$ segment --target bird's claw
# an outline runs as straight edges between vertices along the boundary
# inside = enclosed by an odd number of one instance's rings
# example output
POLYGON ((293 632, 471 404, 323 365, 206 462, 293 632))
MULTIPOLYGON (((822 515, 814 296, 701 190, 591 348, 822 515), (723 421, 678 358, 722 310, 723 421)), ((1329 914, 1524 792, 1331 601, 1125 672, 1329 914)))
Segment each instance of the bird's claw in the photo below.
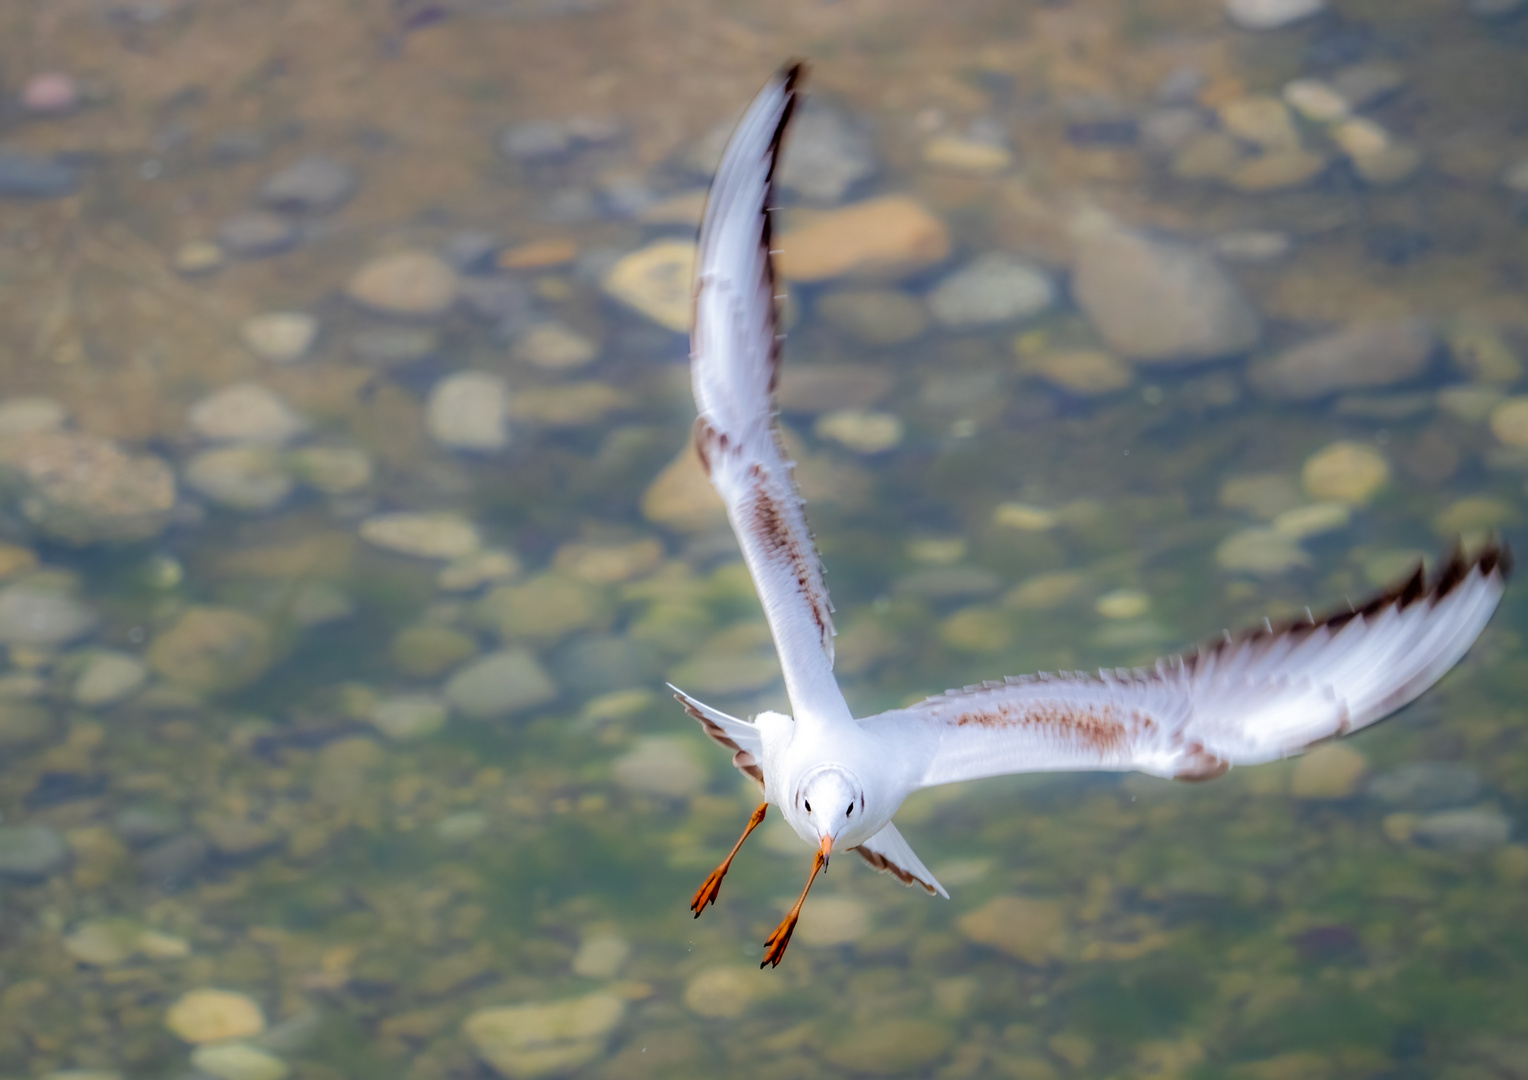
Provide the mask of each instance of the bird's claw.
POLYGON ((766 951, 760 967, 772 966, 777 967, 783 957, 799 918, 799 912, 793 911, 786 917, 765 942, 766 951))
POLYGON ((708 876, 697 891, 692 900, 690 910, 694 913, 694 917, 698 918, 705 908, 716 901, 727 867, 723 865, 713 870, 708 876))

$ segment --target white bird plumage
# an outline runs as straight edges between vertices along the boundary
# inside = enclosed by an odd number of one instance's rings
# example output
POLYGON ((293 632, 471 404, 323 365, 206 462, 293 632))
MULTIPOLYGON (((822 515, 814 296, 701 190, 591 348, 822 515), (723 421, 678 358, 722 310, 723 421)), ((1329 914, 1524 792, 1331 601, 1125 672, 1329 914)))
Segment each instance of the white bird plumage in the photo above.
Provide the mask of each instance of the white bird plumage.
POLYGON ((780 342, 770 228, 774 174, 802 74, 799 63, 778 73, 755 98, 731 138, 711 187, 700 235, 691 348, 696 450, 727 511, 773 634, 794 716, 766 712, 750 721, 730 716, 672 689, 712 738, 732 751, 735 766, 763 786, 763 799, 729 857, 706 880, 690 905, 697 916, 714 900, 733 856, 772 804, 817 852, 806 889, 766 944, 765 964, 779 964, 815 875, 835 849, 855 850, 875 867, 934 894, 948 895, 890 822, 906 797, 919 788, 1011 773, 1069 770, 1133 770, 1184 780, 1212 779, 1232 766, 1275 761, 1376 722, 1413 700, 1458 662, 1488 623, 1505 588, 1511 557, 1505 546, 1488 545, 1470 558, 1457 551, 1428 580, 1421 570, 1357 608, 1232 636, 1149 669, 1029 676, 964 688, 867 718, 855 720, 834 677, 832 608, 800 498, 773 422, 780 342))

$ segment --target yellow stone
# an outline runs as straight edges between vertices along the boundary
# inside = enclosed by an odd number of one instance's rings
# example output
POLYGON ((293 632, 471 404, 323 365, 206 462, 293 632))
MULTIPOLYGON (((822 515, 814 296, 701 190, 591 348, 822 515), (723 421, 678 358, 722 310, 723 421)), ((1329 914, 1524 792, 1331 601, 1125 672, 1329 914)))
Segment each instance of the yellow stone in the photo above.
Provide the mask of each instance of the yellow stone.
POLYGON ((1272 526, 1274 530, 1297 540, 1346 527, 1351 519, 1351 511, 1344 502, 1321 502, 1291 509, 1278 515, 1273 519, 1272 526))
POLYGON ((696 245, 678 240, 663 240, 625 256, 614 265, 604 279, 603 287, 607 293, 667 328, 679 333, 689 332, 696 257, 696 245))
POLYGON ((970 607, 957 612, 945 619, 939 626, 939 638, 948 646, 959 651, 980 654, 1001 652, 1010 645, 1012 638, 1012 627, 1010 618, 999 610, 982 607, 970 607))
POLYGON ((1294 771, 1291 782, 1291 792, 1296 798, 1315 799, 1338 799, 1348 797, 1356 793, 1368 769, 1367 759, 1359 751, 1340 743, 1328 743, 1310 752, 1300 759, 1294 771))
MULTIPOLYGON (((1042 379, 1066 390, 1085 395, 1104 394, 1125 388, 1134 381, 1134 372, 1130 366, 1111 354, 1100 350, 1066 350, 1051 352, 1044 352, 1026 359, 1022 366, 1026 373, 1042 379)), ((1015 341, 1015 351, 1021 351, 1020 343, 1015 341)))
POLYGON ((992 947, 1033 965, 1041 965, 1063 957, 1067 951, 1068 939, 1064 909, 1059 902, 1016 896, 1000 896, 962 917, 956 925, 969 940, 992 947))
POLYGON ((890 196, 869 200, 819 215, 802 226, 789 231, 778 240, 781 275, 793 281, 814 282, 849 275, 888 278, 900 276, 941 263, 951 252, 951 238, 947 226, 919 203, 907 196, 890 196))
POLYGON ((356 302, 379 313, 421 318, 437 317, 448 312, 455 302, 458 281, 454 271, 435 255, 420 251, 403 251, 373 259, 361 267, 347 285, 347 294, 356 302))
POLYGON ((1329 445, 1307 460, 1301 474, 1302 485, 1309 496, 1317 500, 1335 500, 1358 505, 1366 504, 1389 480, 1390 470, 1385 458, 1375 449, 1367 445, 1349 441, 1340 441, 1329 445))
POLYGON ((1497 439, 1507 445, 1517 447, 1528 447, 1528 396, 1519 396, 1508 399, 1493 409, 1490 415, 1490 427, 1497 439))
POLYGON ((998 144, 979 140, 946 135, 931 139, 923 148, 923 159, 930 164, 965 172, 981 174, 990 174, 1000 172, 1012 163, 1012 155, 1008 149, 998 144))
POLYGON ((497 262, 502 269, 539 269, 565 265, 577 258, 578 246, 573 240, 564 238, 553 238, 528 243, 503 251, 497 262))
POLYGON ((675 457, 658 475, 644 494, 641 503, 642 515, 649 521, 683 533, 703 532, 726 524, 726 510, 702 468, 694 446, 688 440, 675 457))
POLYGON ((1050 610, 1062 605, 1079 591, 1086 582, 1084 574, 1063 571, 1042 574, 1026 580, 1006 594, 1003 600, 1003 606, 1022 610, 1050 610))
POLYGON ((687 1007, 700 1016, 712 1018, 735 1019, 743 1015, 753 1002, 771 992, 773 987, 768 980, 761 980, 757 970, 739 964, 705 969, 691 979, 685 989, 684 1000, 687 1007))
POLYGON ((1099 597, 1095 604, 1095 612, 1106 618, 1120 620, 1137 618, 1145 614, 1150 608, 1150 598, 1139 589, 1129 588, 1121 588, 1107 593, 1099 597))
POLYGON ((1059 516, 1055 511, 1017 502, 1006 502, 999 505, 994 512, 994 522, 999 525, 1027 532, 1043 532, 1054 528, 1059 522, 1059 516))
POLYGON ((185 993, 171 1005, 166 1016, 166 1025, 170 1031, 186 1042, 198 1044, 251 1037, 259 1034, 265 1030, 265 1018, 259 1005, 246 995, 234 992, 202 987, 185 993))

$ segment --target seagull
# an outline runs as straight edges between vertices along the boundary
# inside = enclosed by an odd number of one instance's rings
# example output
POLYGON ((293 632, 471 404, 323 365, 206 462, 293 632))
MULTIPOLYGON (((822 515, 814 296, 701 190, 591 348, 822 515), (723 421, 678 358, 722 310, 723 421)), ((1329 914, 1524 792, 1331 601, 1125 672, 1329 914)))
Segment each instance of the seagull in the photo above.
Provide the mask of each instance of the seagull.
POLYGON ((813 883, 835 850, 854 850, 874 868, 933 894, 949 896, 891 822, 905 798, 922 788, 1007 774, 1069 770, 1130 770, 1186 781, 1209 781, 1233 767, 1279 760, 1375 723, 1418 697, 1459 661, 1488 623, 1504 591, 1512 559, 1506 544, 1490 542, 1469 556, 1457 548, 1429 578, 1422 568, 1358 606, 1231 634, 1149 667, 1013 677, 949 691, 908 707, 855 719, 834 676, 833 612, 802 504, 776 430, 774 397, 781 351, 770 215, 774 175, 804 73, 800 63, 783 68, 757 95, 732 136, 710 189, 699 239, 691 343, 695 447, 741 547, 774 639, 793 716, 766 711, 749 720, 727 715, 670 685, 679 701, 763 793, 741 837, 696 893, 690 906, 697 918, 715 900, 732 861, 772 804, 815 853, 805 888, 765 944, 761 967, 780 964, 813 883))

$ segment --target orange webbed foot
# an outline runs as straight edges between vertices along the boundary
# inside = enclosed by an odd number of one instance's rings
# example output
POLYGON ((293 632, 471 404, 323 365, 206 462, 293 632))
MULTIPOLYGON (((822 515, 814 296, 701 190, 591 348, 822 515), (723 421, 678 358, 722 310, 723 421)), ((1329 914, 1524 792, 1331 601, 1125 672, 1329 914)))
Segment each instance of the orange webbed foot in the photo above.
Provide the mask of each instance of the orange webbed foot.
POLYGON ((794 908, 786 917, 765 942, 765 955, 760 967, 772 966, 777 967, 784 955, 790 939, 799 920, 799 908, 794 908))
POLYGON ((707 906, 714 903, 719 893, 722 882, 729 866, 724 863, 711 872, 697 891, 692 900, 690 909, 694 914, 697 919, 707 906))

